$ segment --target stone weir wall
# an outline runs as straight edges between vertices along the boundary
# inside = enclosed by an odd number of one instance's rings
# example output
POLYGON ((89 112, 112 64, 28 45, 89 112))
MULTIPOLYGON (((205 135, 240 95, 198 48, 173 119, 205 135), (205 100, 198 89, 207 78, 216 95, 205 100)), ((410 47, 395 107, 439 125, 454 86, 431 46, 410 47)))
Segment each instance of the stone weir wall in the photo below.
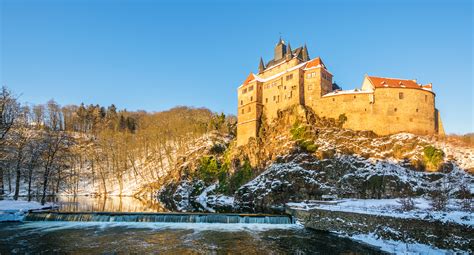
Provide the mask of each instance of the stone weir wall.
POLYGON ((411 219, 349 212, 333 211, 319 209, 303 210, 288 208, 285 211, 300 221, 305 227, 318 230, 334 232, 350 235, 365 234, 372 234, 382 239, 401 241, 408 243, 420 243, 430 245, 442 249, 459 250, 473 252, 474 242, 472 238, 474 229, 470 226, 453 223, 446 223, 439 221, 434 221, 419 219, 411 219))

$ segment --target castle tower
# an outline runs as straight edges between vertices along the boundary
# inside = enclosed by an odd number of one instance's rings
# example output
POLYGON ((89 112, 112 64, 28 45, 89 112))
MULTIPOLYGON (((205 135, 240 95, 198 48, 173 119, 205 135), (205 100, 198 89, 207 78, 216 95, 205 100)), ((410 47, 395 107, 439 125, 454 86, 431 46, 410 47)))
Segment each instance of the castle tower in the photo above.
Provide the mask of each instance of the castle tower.
POLYGON ((317 109, 320 98, 326 94, 332 92, 332 75, 326 68, 326 67, 319 57, 312 60, 308 61, 304 70, 305 71, 304 80, 304 92, 305 104, 309 106, 314 109, 317 109))
POLYGON ((255 76, 251 73, 247 78, 243 84, 238 88, 238 115, 237 113, 238 120, 237 131, 238 135, 237 144, 239 146, 247 143, 250 137, 251 138, 257 137, 257 134, 260 127, 260 120, 262 113, 263 108, 262 103, 262 83, 257 80, 255 76))
POLYGON ((274 60, 277 61, 281 59, 285 56, 286 52, 286 48, 287 48, 284 42, 280 37, 279 41, 275 47, 274 52, 274 60))

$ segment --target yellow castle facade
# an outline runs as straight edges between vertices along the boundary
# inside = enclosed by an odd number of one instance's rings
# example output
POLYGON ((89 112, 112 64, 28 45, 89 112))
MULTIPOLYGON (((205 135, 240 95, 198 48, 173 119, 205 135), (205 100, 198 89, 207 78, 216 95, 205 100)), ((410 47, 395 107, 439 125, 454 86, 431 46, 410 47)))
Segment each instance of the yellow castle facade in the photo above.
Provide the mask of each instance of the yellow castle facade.
POLYGON ((238 87, 238 108, 237 141, 238 146, 247 144, 250 138, 257 137, 259 128, 263 119, 270 122, 278 116, 278 112, 294 105, 303 105, 313 110, 318 116, 337 119, 343 114, 346 118, 343 127, 354 130, 367 130, 372 131, 379 135, 388 135, 402 132, 406 132, 423 135, 436 134, 445 135, 439 113, 435 106, 435 95, 430 84, 422 85, 413 80, 365 76, 361 88, 352 90, 341 90, 333 82, 333 75, 319 57, 310 59, 306 46, 292 50, 290 45, 280 39, 274 50, 274 58, 265 65, 261 58, 258 74, 250 73, 245 81, 238 87))

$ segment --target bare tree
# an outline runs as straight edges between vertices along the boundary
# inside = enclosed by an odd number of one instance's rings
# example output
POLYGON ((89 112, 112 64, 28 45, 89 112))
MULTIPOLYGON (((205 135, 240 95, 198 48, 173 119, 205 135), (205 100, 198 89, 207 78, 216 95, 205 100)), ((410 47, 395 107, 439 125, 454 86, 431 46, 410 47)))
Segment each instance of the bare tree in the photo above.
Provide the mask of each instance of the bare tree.
MULTIPOLYGON (((6 138, 7 135, 11 129, 17 116, 19 107, 16 99, 8 88, 3 85, 0 92, 0 162, 0 195, 4 195, 4 170, 6 166, 6 157, 7 153, 6 138)), ((9 184, 9 189, 11 189, 11 183, 10 172, 8 172, 9 184)))

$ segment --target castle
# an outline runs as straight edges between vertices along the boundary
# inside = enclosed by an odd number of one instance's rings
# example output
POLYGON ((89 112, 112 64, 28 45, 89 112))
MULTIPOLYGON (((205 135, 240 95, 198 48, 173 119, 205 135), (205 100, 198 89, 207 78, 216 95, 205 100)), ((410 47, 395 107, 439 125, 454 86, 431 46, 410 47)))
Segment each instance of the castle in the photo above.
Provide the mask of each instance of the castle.
POLYGON ((276 118, 279 111, 294 105, 303 105, 310 108, 321 117, 333 118, 337 119, 342 115, 346 117, 343 127, 354 130, 370 130, 379 135, 387 135, 402 132, 407 132, 424 135, 429 134, 444 134, 439 113, 435 106, 435 94, 432 89, 432 84, 422 85, 413 80, 365 76, 361 88, 352 90, 340 90, 333 82, 333 75, 319 57, 310 59, 306 45, 294 50, 280 38, 274 50, 274 58, 266 64, 260 59, 258 74, 250 73, 238 90, 238 108, 237 141, 238 146, 248 143, 249 138, 257 137, 263 114, 265 120, 269 122, 276 118))

